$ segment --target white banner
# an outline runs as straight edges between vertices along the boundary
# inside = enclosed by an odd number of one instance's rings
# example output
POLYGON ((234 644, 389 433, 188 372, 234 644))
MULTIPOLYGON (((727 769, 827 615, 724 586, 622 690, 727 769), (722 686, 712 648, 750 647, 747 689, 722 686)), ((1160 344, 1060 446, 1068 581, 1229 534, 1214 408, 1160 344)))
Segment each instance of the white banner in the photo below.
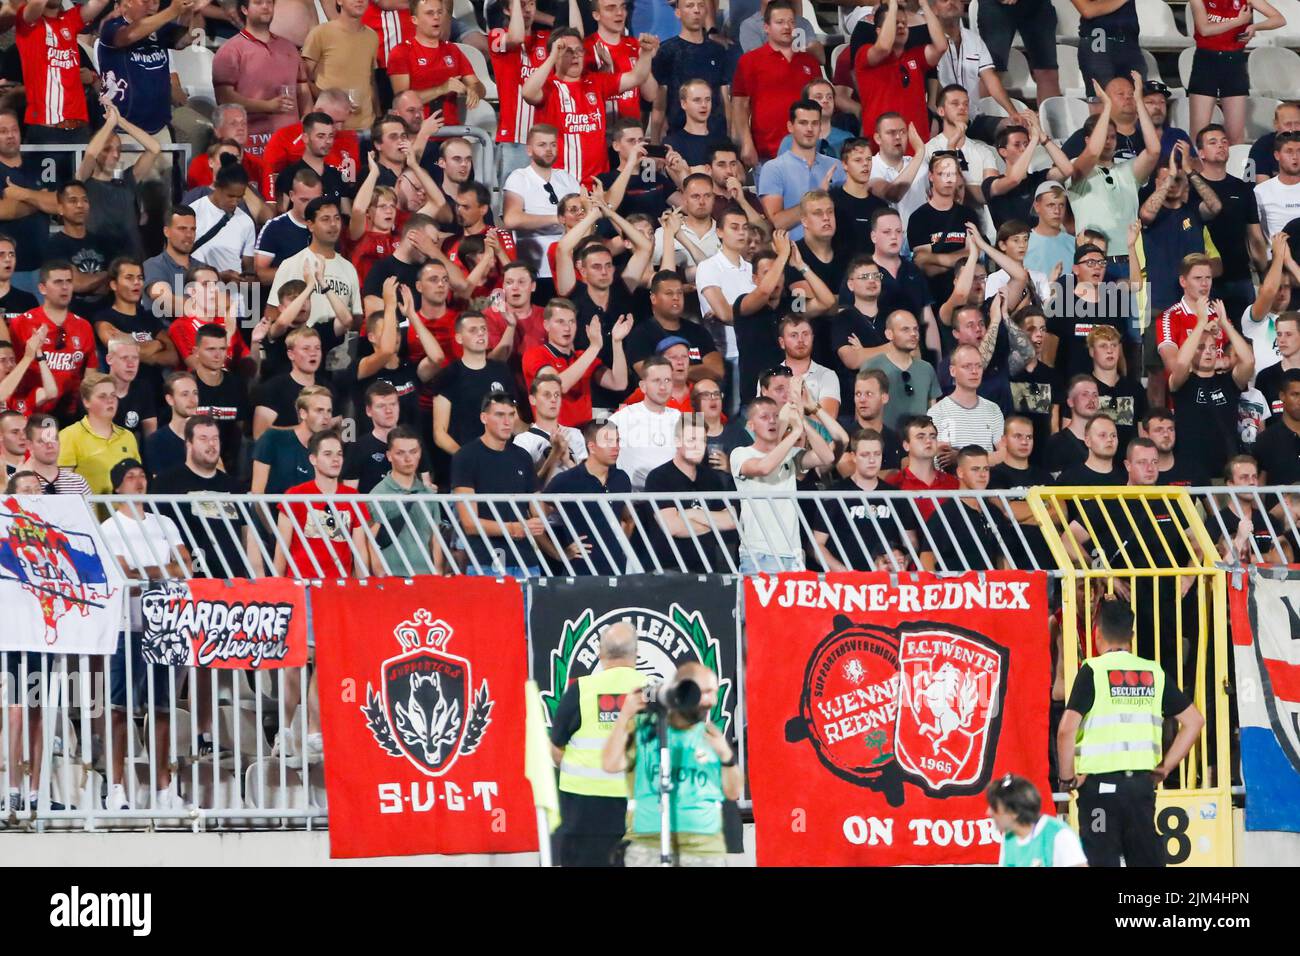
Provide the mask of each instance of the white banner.
POLYGON ((113 653, 121 625, 126 591, 119 566, 103 545, 91 508, 80 496, 6 496, 0 499, 0 650, 100 654, 113 653))

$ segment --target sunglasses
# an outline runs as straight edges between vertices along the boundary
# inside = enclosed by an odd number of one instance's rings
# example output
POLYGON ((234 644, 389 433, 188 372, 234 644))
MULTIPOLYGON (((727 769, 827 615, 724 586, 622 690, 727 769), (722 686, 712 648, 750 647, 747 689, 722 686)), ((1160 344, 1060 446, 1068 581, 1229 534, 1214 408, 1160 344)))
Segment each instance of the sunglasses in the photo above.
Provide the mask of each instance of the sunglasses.
POLYGON ((559 199, 551 183, 544 181, 543 186, 549 200, 552 205, 558 205, 559 199))
POLYGON ((866 272, 852 277, 854 281, 879 281, 883 280, 883 272, 866 272))
POLYGON ((911 375, 910 371, 905 370, 901 372, 901 377, 904 387, 905 394, 908 396, 914 395, 914 387, 911 380, 911 375))
POLYGON ((899 66, 899 72, 902 85, 905 89, 910 86, 911 78, 909 73, 905 66, 900 63, 899 66))
POLYGON ((787 365, 779 365, 767 370, 763 375, 770 376, 778 376, 793 377, 793 372, 787 365))

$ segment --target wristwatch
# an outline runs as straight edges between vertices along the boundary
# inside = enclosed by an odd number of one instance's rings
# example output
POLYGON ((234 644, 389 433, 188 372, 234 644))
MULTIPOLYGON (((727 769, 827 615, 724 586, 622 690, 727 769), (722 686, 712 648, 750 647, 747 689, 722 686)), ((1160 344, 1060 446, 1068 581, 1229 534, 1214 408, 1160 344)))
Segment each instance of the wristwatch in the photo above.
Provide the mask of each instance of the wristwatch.
POLYGON ((733 767, 737 765, 738 761, 738 755, 734 748, 730 759, 725 761, 720 761, 720 765, 723 767, 733 767))
POLYGON ((37 354, 36 361, 42 363, 47 361, 46 355, 42 352, 37 354))

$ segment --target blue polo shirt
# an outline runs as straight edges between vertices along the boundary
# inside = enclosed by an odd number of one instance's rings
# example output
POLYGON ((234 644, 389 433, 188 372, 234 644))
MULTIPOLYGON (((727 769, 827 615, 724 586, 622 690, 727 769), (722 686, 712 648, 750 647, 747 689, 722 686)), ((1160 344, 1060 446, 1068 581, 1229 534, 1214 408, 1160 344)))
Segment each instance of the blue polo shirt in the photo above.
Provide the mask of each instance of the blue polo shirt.
MULTIPOLYGON (((845 181, 844 169, 833 158, 817 153, 811 166, 792 151, 788 151, 763 164, 759 180, 758 196, 780 195, 785 208, 796 206, 807 192, 819 189, 829 170, 836 168, 830 183, 831 188, 845 181)), ((800 222, 789 230, 789 238, 795 242, 803 238, 803 228, 800 222)))
MULTIPOLYGON (((561 541, 568 543, 573 534, 585 536, 592 549, 589 555, 590 565, 583 558, 569 559, 577 574, 609 575, 622 573, 626 566, 622 528, 616 523, 611 523, 601 502, 557 504, 562 520, 553 527, 561 541)), ((547 494, 632 494, 630 477, 619 468, 610 468, 605 485, 589 472, 583 463, 554 476, 546 488, 547 494)), ((620 504, 610 503, 609 510, 616 518, 624 510, 620 504)))
POLYGON ((104 22, 95 49, 99 69, 104 87, 123 117, 151 134, 155 134, 170 123, 172 117, 169 51, 185 32, 177 23, 170 23, 129 46, 119 47, 114 45, 119 31, 125 31, 130 25, 124 17, 116 16, 104 22))

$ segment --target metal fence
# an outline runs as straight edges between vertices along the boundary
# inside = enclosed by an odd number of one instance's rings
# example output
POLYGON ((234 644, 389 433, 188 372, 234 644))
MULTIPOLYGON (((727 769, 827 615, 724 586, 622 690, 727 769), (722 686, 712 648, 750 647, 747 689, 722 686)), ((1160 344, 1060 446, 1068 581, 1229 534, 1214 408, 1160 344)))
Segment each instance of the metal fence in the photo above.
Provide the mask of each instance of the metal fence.
MULTIPOLYGON (((1015 492, 813 492, 755 497, 729 492, 669 495, 483 496, 189 496, 100 497, 90 500, 100 519, 143 522, 141 535, 122 535, 121 563, 130 570, 133 606, 146 577, 263 577, 278 573, 301 580, 356 575, 410 576, 425 573, 537 576, 682 572, 744 573, 781 567, 956 573, 1004 567, 1045 571, 1058 583, 1067 576, 1045 540, 1056 535, 1056 520, 1015 492), (1041 521, 1055 526, 1045 537, 1041 521)), ((12 801, 0 815, 7 828, 311 827, 324 825, 326 812, 322 766, 312 755, 306 668, 261 673, 147 666, 135 652, 106 656, 0 653, 5 706, 0 707, 0 792, 12 801), (122 785, 128 810, 114 802, 110 782, 122 785), (154 793, 171 776, 161 800, 154 793)), ((1190 496, 1225 557, 1218 568, 1281 563, 1295 558, 1300 490, 1219 488, 1191 489, 1190 496), (1253 516, 1248 548, 1239 530, 1245 514, 1253 516)), ((123 647, 133 647, 133 627, 123 625, 123 647)))

